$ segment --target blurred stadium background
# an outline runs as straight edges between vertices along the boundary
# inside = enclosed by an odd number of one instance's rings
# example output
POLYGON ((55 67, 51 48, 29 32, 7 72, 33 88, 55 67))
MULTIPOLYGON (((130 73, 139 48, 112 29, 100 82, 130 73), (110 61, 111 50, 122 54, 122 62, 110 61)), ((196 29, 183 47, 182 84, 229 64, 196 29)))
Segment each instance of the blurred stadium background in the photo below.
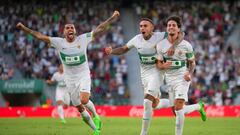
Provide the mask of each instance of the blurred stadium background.
MULTIPOLYGON (((153 0, 149 1, 141 0, 95 0, 91 1, 79 0, 43 0, 39 1, 35 0, 27 1, 7 0, 9 1, 0 1, 0 93, 0 117, 6 117, 11 116, 15 117, 22 116, 28 117, 28 113, 21 110, 36 112, 36 108, 44 115, 55 116, 54 112, 55 100, 55 86, 50 86, 46 85, 45 80, 50 78, 57 69, 57 67, 60 62, 54 48, 47 48, 47 44, 39 41, 15 28, 16 23, 20 21, 27 26, 44 34, 51 36, 62 36, 63 26, 67 20, 72 20, 76 27, 78 34, 90 31, 105 19, 111 15, 114 10, 119 10, 121 14, 120 18, 105 35, 93 42, 88 48, 88 57, 92 78, 92 99, 96 105, 100 108, 99 112, 104 111, 104 106, 113 107, 125 107, 129 109, 123 116, 140 116, 143 97, 143 93, 139 76, 139 62, 136 50, 132 50, 124 56, 108 56, 104 54, 103 48, 109 46, 117 47, 123 45, 134 36, 139 33, 138 26, 140 17, 148 17, 152 19, 155 25, 155 31, 165 31, 164 26, 164 21, 169 15, 176 14, 181 16, 183 20, 183 30, 186 34, 185 39, 191 43, 196 53, 196 59, 197 65, 192 84, 189 93, 189 104, 195 103, 200 99, 206 102, 209 116, 225 116, 240 117, 240 20, 240 1, 235 0, 227 1, 222 0, 204 1, 153 0), (42 108, 50 108, 49 113, 45 110, 41 111, 42 108), (129 110, 135 110, 133 115, 129 110)), ((164 97, 168 97, 162 86, 161 88, 164 97)), ((105 110, 115 110, 110 107, 105 110)), ((163 116, 160 111, 158 116, 163 116)), ((121 110, 114 115, 123 111, 121 110)), ((140 127, 140 120, 138 124, 140 127)))

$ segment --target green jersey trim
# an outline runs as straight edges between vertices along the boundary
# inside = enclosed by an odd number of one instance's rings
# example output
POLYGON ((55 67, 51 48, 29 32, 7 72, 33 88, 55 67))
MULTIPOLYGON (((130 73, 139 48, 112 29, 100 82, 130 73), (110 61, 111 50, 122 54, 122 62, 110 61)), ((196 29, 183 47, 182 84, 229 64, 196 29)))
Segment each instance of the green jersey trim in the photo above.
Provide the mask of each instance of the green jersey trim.
POLYGON ((186 53, 186 55, 187 59, 191 59, 194 58, 194 53, 192 52, 190 53, 186 53))
POLYGON ((63 63, 64 64, 68 66, 77 66, 85 62, 86 60, 86 56, 84 54, 80 54, 68 55, 61 52, 60 53, 60 57, 63 63))
POLYGON ((140 60, 141 63, 144 64, 156 64, 157 58, 156 60, 155 54, 144 54, 138 53, 140 60))
POLYGON ((172 66, 171 64, 170 69, 178 69, 186 66, 187 64, 185 60, 178 60, 170 58, 164 58, 164 61, 171 61, 172 62, 172 66))

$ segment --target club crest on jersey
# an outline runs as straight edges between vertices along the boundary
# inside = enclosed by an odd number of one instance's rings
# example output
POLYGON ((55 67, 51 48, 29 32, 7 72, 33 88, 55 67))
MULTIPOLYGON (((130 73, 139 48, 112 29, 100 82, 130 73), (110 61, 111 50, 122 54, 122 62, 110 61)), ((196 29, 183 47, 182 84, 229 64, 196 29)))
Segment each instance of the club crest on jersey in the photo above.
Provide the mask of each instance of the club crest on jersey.
POLYGON ((77 48, 81 49, 80 48, 80 44, 76 46, 78 47, 77 48))

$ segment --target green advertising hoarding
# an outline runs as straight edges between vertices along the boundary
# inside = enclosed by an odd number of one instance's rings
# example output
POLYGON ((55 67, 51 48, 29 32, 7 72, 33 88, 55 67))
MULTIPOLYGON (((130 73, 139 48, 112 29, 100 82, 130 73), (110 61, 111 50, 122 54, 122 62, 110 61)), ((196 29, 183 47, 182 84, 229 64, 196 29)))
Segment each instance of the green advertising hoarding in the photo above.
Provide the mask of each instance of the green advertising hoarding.
POLYGON ((3 93, 10 93, 8 94, 13 93, 15 94, 22 93, 20 94, 25 93, 42 93, 44 84, 43 81, 44 80, 34 79, 25 79, 21 80, 0 80, 0 91, 3 93))

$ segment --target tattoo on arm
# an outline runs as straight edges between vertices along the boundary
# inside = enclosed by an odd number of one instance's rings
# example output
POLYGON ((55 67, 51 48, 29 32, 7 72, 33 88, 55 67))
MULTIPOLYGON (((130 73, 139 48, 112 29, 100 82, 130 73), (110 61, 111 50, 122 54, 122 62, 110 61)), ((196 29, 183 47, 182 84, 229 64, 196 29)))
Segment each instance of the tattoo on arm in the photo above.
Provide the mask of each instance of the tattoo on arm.
POLYGON ((188 69, 190 74, 193 74, 196 66, 196 64, 194 60, 189 61, 191 60, 189 60, 188 62, 189 66, 188 64, 188 69))
POLYGON ((36 38, 45 42, 50 43, 50 39, 48 38, 49 37, 42 34, 39 32, 32 30, 27 27, 24 26, 22 29, 23 31, 32 35, 36 38))
POLYGON ((98 27, 94 30, 93 35, 95 37, 100 35, 106 31, 110 28, 110 24, 114 22, 116 18, 117 17, 112 16, 109 18, 104 22, 97 26, 98 27))

